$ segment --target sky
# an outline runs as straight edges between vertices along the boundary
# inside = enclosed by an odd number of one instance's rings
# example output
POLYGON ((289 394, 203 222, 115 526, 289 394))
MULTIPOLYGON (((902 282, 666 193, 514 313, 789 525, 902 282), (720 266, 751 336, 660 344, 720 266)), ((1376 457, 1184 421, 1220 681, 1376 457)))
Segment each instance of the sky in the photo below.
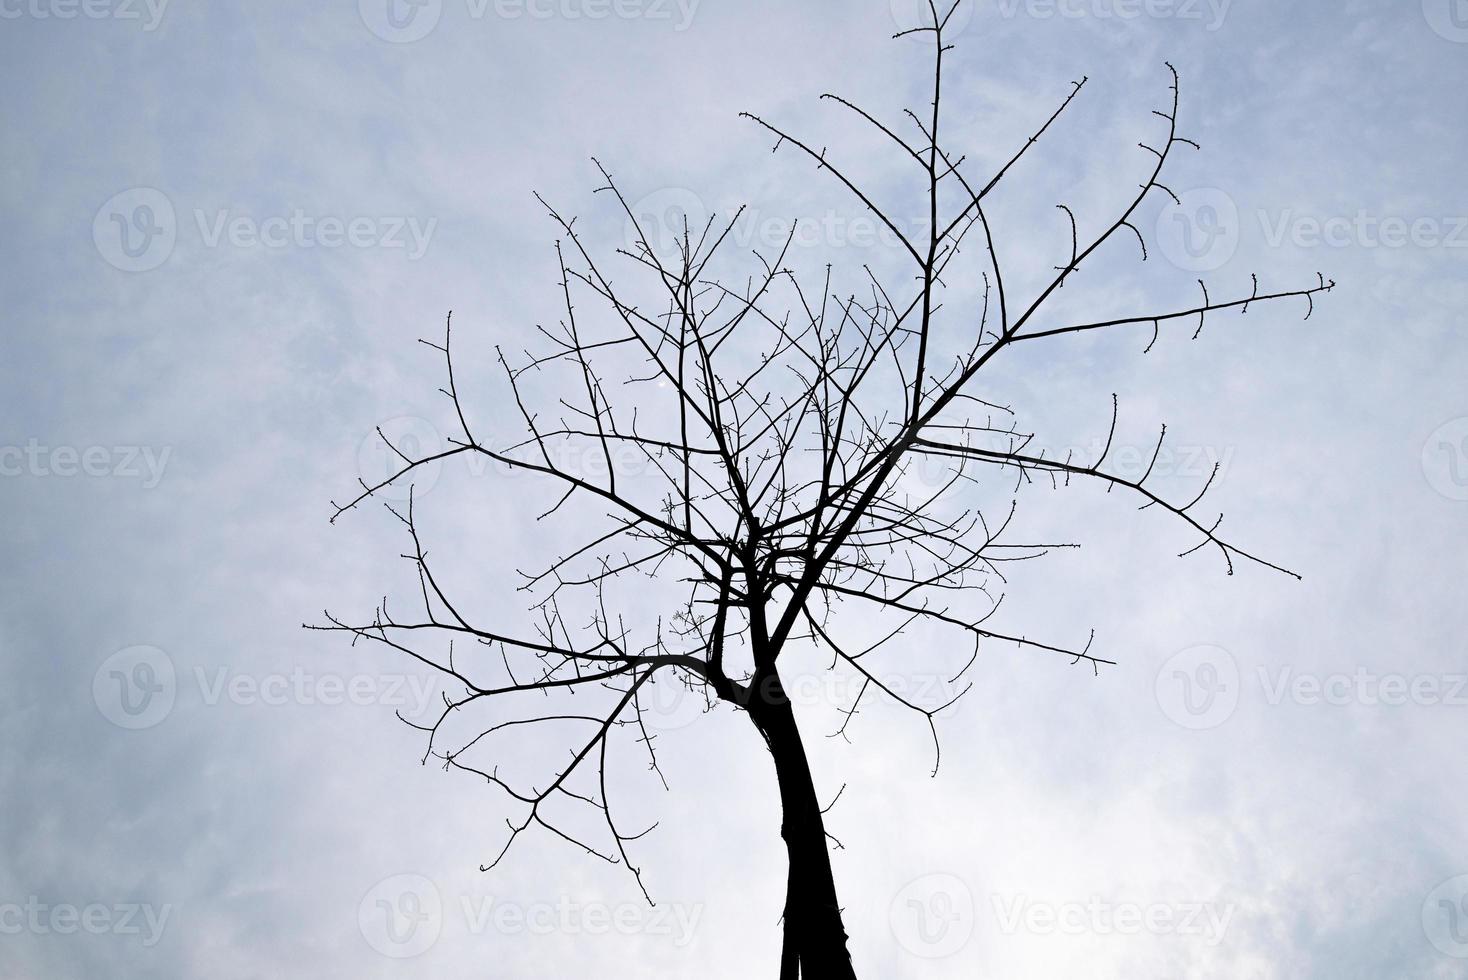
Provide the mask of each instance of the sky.
MULTIPOLYGON (((831 150, 901 214, 915 214, 910 174, 820 95, 837 91, 888 119, 927 100, 927 49, 891 35, 915 17, 909 1, 465 0, 209 3, 202 0, 0 0, 0 261, 0 667, 0 978, 747 977, 776 972, 784 867, 772 766, 747 720, 667 694, 654 718, 667 791, 630 760, 616 787, 656 830, 634 847, 654 908, 629 876, 543 834, 486 873, 514 810, 481 782, 422 763, 423 737, 394 716, 420 717, 439 694, 423 669, 302 627, 330 611, 361 616, 410 585, 400 527, 375 507, 330 522, 333 506, 390 463, 374 430, 430 448, 454 431, 433 339, 452 309, 470 411, 503 445, 522 436, 491 352, 524 350, 557 314, 555 231, 533 191, 574 215, 606 254, 626 243, 590 158, 603 163, 642 214, 747 214, 738 244, 759 249, 799 217, 798 264, 897 268, 900 258, 841 188, 737 115, 754 111, 831 150)), ((1084 230, 1102 228, 1143 178, 1174 65, 1181 76, 1181 134, 1194 140, 1139 216, 1150 259, 1121 241, 1065 287, 1055 321, 1191 305, 1202 278, 1216 297, 1336 280, 1308 317, 1301 299, 1165 328, 1148 354, 1149 329, 1061 340, 997 364, 992 387, 1052 451, 1100 449, 1118 392, 1117 465, 1143 468, 1163 422, 1172 448, 1156 478, 1184 500, 1219 466, 1209 500, 1239 544, 1301 574, 1301 581, 1253 565, 1227 570, 1165 517, 1089 487, 1022 489, 1025 529, 1080 543, 1012 575, 1002 617, 1012 631, 1082 642, 1094 628, 1102 671, 997 644, 982 651, 967 695, 938 719, 945 760, 934 778, 927 726, 889 705, 865 708, 844 739, 830 738, 854 685, 798 651, 788 665, 819 791, 832 807, 833 864, 860 977, 1427 980, 1468 977, 1468 805, 1460 789, 1468 724, 1468 613, 1460 599, 1468 525, 1468 203, 1462 186, 1468 7, 1462 0, 983 0, 960 12, 945 101, 947 134, 976 173, 992 173, 1085 76, 1083 95, 996 191, 993 222, 1022 293, 1067 255, 1066 203, 1084 230)), ((451 462, 416 492, 424 520, 487 620, 524 621, 514 570, 586 528, 536 522, 545 488, 451 462)), ((933 698, 965 642, 935 630, 914 633, 884 676, 933 698)), ((531 767, 564 749, 533 740, 506 752, 531 767)))

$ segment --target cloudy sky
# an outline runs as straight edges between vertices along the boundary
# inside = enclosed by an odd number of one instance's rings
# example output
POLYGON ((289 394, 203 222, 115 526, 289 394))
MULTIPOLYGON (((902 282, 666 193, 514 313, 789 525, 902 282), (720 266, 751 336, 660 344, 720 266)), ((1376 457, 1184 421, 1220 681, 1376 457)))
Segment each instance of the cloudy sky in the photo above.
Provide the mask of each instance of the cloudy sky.
MULTIPOLYGON (((757 249, 793 215, 817 229, 796 246, 801 264, 890 265, 893 251, 818 174, 736 116, 753 110, 844 154, 901 213, 912 187, 818 95, 838 91, 890 117, 927 99, 925 48, 889 36, 913 14, 904 0, 497 0, 209 3, 202 0, 0 0, 4 335, 0 371, 0 978, 744 977, 774 974, 784 871, 773 770, 745 720, 668 698, 656 723, 668 791, 628 764, 635 812, 660 825, 635 851, 657 908, 647 908, 630 877, 546 836, 526 839, 491 873, 512 809, 480 782, 420 765, 423 740, 393 715, 418 716, 437 693, 421 669, 300 627, 326 610, 362 614, 406 583, 400 528, 374 508, 330 524, 331 503, 388 465, 374 428, 430 447, 453 428, 430 338, 451 308, 470 359, 532 343, 535 324, 556 318, 554 231, 532 192, 583 218, 600 248, 624 244, 589 158, 596 155, 647 214, 751 212, 740 246, 757 249)), ((1232 576, 1163 517, 1087 488, 1021 494, 1027 526, 1084 544, 1014 576, 1002 616, 1011 631, 1095 642, 1117 666, 1093 672, 998 645, 983 652, 968 696, 939 720, 946 760, 936 780, 920 720, 873 705, 842 740, 827 738, 853 685, 792 657, 800 713, 823 798, 847 787, 828 819, 857 972, 870 978, 1468 978, 1468 807, 1461 786, 1468 721, 1468 617, 1461 599, 1468 520, 1468 203, 1462 186, 1468 7, 1462 0, 985 0, 964 14, 952 64, 948 132, 979 173, 1008 157, 1084 75, 1085 93, 997 195, 999 246, 1041 270, 1065 260, 1064 202, 1094 229, 1142 179, 1173 64, 1182 76, 1182 134, 1200 142, 1165 177, 1181 205, 1154 196, 1141 215, 1150 261, 1129 242, 1065 289, 1066 310, 1144 310, 1192 300, 1200 277, 1219 295, 1338 280, 1307 322, 1302 300, 1217 318, 1197 342, 1180 322, 1143 357, 1149 330, 1062 342, 1007 362, 993 384, 1054 451, 1098 446, 1120 392, 1119 450, 1146 452, 1164 421, 1176 447, 1157 476, 1181 497, 1220 467, 1210 498, 1239 543, 1303 574, 1301 582, 1252 566, 1232 576)), ((513 570, 578 530, 534 525, 544 488, 447 465, 420 500, 429 529, 457 551, 480 614, 520 622, 513 570)), ((922 690, 958 641, 932 631, 885 667, 891 682, 922 690)), ((467 404, 503 442, 519 436, 504 390, 488 369, 469 372, 467 404)), ((536 742, 512 750, 529 763, 564 750, 536 742)))

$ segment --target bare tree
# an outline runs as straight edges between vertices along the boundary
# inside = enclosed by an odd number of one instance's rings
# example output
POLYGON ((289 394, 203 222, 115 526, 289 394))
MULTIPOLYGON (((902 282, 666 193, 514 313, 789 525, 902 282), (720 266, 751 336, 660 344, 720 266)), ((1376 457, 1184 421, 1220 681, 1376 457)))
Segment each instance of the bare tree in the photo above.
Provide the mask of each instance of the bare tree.
POLYGON ((839 95, 823 96, 857 118, 914 168, 926 203, 922 235, 905 228, 827 154, 756 115, 746 117, 846 189, 897 241, 914 278, 890 285, 863 267, 860 287, 837 293, 830 266, 819 283, 803 283, 787 261, 791 242, 754 256, 753 273, 730 284, 714 272, 740 216, 682 229, 672 250, 658 248, 609 172, 598 163, 604 193, 635 230, 636 243, 616 253, 657 300, 641 303, 619 285, 572 219, 540 199, 556 228, 563 318, 541 332, 546 349, 517 363, 499 354, 524 440, 499 447, 473 424, 456 376, 449 317, 441 342, 423 340, 443 357, 458 434, 444 451, 421 457, 401 450, 396 472, 337 508, 337 516, 447 458, 478 457, 556 488, 542 521, 565 516, 567 507, 589 503, 599 522, 581 546, 524 574, 537 626, 522 636, 487 624, 430 567, 412 502, 389 506, 406 528, 422 611, 402 619, 383 604, 365 624, 331 616, 319 627, 388 646, 438 672, 451 690, 435 720, 424 725, 428 757, 496 785, 521 809, 492 868, 524 832, 539 827, 643 878, 627 852, 648 831, 619 824, 608 791, 609 748, 625 741, 657 770, 657 751, 644 717, 649 686, 659 681, 745 713, 774 758, 789 866, 780 977, 853 978, 817 786, 781 672, 782 657, 812 644, 861 680, 846 723, 867 698, 888 698, 923 719, 939 757, 936 715, 945 705, 924 704, 886 682, 869 657, 923 621, 967 637, 950 671, 957 687, 985 643, 1012 644, 1095 668, 1108 663, 1084 644, 1040 639, 995 625, 1006 564, 1042 556, 1052 544, 1009 540, 1015 493, 1022 483, 1095 481, 1167 514, 1197 535, 1196 551, 1211 549, 1231 574, 1241 560, 1286 572, 1220 537, 1220 522, 1197 513, 1213 478, 1187 501, 1154 491, 1153 471, 1167 430, 1140 478, 1107 468, 1118 417, 1114 398, 1106 448, 1094 460, 1046 455, 985 383, 1004 351, 1033 344, 1060 345, 1077 333, 1137 329, 1149 352, 1165 331, 1197 337, 1210 316, 1292 297, 1309 313, 1332 281, 1281 291, 1217 300, 1207 291, 1190 307, 1042 327, 1040 312, 1108 244, 1148 251, 1135 216, 1149 198, 1173 195, 1161 178, 1174 152, 1198 147, 1179 133, 1177 73, 1168 65, 1170 86, 1137 190, 1122 213, 1085 237, 1072 209, 1061 204, 1072 245, 1038 294, 1021 297, 1008 288, 985 204, 1007 175, 1083 92, 1084 78, 997 173, 977 182, 940 142, 947 25, 960 0, 911 32, 932 40, 932 106, 890 126, 839 95), (501 774, 502 737, 533 732, 569 738, 570 752, 531 787, 501 774), (623 582, 675 584, 679 598, 662 613, 631 623, 614 609, 623 582), (866 606, 894 623, 859 646, 840 636, 835 613, 850 605, 866 606), (970 499, 996 475, 1006 489, 1000 511, 970 499), (597 476, 567 462, 567 447, 600 458, 597 476), (953 264, 973 238, 979 271, 960 275, 953 264), (948 276, 970 300, 961 310, 943 306, 948 276), (541 388, 554 395, 553 419, 531 405, 541 388), (603 826, 597 843, 582 824, 585 812, 603 826), (493 703, 492 718, 470 711, 493 703))

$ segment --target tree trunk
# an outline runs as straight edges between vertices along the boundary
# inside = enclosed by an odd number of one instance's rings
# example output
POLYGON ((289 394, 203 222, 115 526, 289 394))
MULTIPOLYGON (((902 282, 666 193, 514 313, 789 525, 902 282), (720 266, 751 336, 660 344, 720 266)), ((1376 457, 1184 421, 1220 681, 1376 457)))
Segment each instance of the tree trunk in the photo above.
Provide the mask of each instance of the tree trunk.
POLYGON ((804 747, 791 705, 776 677, 750 705, 750 716, 769 747, 775 764, 783 811, 782 836, 786 844, 789 861, 780 980, 855 980, 834 882, 823 820, 804 747))

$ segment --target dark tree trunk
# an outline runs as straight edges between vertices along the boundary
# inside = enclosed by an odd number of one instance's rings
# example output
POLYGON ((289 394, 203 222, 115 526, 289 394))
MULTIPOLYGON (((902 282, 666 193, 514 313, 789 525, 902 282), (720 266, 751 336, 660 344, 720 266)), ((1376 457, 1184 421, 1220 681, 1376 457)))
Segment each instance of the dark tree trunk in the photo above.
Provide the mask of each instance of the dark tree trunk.
POLYGON ((782 836, 786 844, 789 861, 780 980, 855 980, 834 882, 824 824, 809 765, 791 705, 776 676, 750 704, 750 716, 769 747, 775 764, 783 811, 782 836))

